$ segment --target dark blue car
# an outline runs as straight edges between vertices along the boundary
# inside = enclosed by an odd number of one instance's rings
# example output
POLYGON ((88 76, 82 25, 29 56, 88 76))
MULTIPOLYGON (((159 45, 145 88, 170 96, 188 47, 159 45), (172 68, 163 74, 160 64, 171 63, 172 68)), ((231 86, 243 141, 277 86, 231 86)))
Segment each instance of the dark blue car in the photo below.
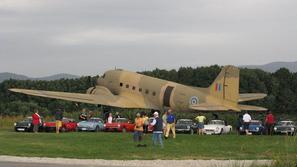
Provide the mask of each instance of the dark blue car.
MULTIPOLYGON (((249 127, 248 132, 254 134, 259 135, 264 134, 264 126, 263 126, 261 121, 257 120, 252 120, 249 125, 249 127)), ((240 134, 245 134, 245 131, 243 126, 241 126, 240 129, 240 134)))

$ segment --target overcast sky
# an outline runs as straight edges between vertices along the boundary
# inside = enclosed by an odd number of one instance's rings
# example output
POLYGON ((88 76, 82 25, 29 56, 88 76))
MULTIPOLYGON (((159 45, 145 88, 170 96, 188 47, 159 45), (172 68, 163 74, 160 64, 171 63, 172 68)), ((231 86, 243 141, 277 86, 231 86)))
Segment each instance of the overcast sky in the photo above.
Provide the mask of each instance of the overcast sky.
POLYGON ((216 64, 223 65, 230 64, 234 65, 263 64, 275 61, 297 61, 297 0, 189 0, 185 1, 179 0, 62 0, 0 0, 0 72, 11 72, 28 75, 34 77, 44 76, 59 73, 69 73, 79 75, 92 75, 101 74, 105 71, 116 67, 134 71, 150 70, 156 68, 172 69, 182 66, 206 66, 216 64))

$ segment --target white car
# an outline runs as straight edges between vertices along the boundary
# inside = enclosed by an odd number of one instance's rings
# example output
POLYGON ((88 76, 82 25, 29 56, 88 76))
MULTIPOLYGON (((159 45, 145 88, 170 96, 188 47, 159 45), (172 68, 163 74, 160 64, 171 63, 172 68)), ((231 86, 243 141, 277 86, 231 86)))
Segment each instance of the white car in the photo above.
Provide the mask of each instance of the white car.
POLYGON ((230 125, 225 125, 225 121, 221 120, 212 120, 206 125, 204 125, 204 133, 209 135, 216 134, 224 134, 228 133, 232 131, 232 126, 230 125))

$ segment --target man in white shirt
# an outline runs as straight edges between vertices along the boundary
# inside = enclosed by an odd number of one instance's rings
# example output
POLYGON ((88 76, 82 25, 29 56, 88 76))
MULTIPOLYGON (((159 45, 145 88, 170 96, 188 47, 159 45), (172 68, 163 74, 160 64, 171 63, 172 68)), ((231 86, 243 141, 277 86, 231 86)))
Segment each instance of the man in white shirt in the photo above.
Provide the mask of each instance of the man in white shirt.
POLYGON ((251 121, 252 120, 250 115, 249 115, 247 111, 246 112, 243 116, 243 119, 244 129, 246 133, 246 135, 251 135, 251 133, 249 133, 249 125, 251 121))
POLYGON ((112 118, 112 113, 109 113, 108 120, 107 118, 107 123, 112 123, 113 117, 112 118))

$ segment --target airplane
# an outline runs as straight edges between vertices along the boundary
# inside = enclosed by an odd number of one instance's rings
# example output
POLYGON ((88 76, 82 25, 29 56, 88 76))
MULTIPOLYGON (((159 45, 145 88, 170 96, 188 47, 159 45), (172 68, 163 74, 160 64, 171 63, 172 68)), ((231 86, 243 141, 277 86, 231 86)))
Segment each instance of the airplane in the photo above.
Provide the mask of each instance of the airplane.
POLYGON ((212 84, 207 88, 202 88, 189 86, 140 74, 119 69, 112 70, 105 72, 103 76, 98 78, 96 86, 87 89, 86 94, 80 93, 60 92, 40 90, 19 89, 15 88, 9 89, 11 91, 36 96, 65 100, 69 101, 115 107, 133 109, 131 108, 143 109, 147 109, 163 111, 164 108, 170 108, 175 111, 208 111, 212 112, 223 111, 239 112, 242 110, 251 111, 249 110, 261 111, 265 111, 268 109, 262 107, 239 104, 241 102, 261 99, 267 96, 263 93, 251 93, 239 94, 239 68, 229 65, 222 68, 222 70, 212 84))

